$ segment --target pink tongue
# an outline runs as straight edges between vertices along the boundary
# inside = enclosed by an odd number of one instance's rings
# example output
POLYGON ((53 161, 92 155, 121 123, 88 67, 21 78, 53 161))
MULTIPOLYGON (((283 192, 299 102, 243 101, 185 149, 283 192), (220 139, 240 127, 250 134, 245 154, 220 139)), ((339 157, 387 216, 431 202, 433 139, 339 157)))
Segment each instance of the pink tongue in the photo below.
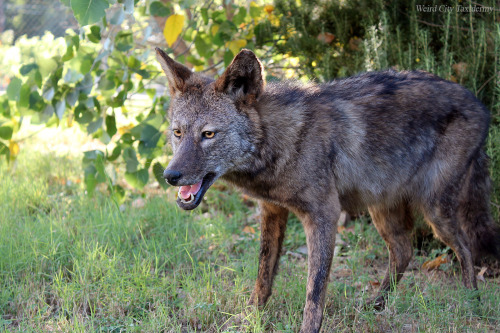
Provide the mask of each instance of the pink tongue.
POLYGON ((190 196, 190 194, 196 195, 200 189, 201 187, 202 181, 200 181, 200 182, 193 185, 181 186, 179 192, 180 197, 185 200, 189 198, 190 196))

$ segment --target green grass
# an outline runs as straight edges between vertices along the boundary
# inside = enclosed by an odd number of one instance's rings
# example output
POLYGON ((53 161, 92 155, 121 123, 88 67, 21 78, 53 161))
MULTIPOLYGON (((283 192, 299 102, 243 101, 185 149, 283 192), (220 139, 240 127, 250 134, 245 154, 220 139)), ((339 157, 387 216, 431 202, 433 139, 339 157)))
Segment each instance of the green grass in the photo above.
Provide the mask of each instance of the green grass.
MULTIPOLYGON (((86 196, 79 181, 82 176, 80 157, 52 153, 40 153, 24 145, 16 164, 0 166, 0 331, 11 332, 217 332, 228 319, 244 310, 257 273, 259 226, 253 216, 255 208, 245 203, 235 191, 229 191, 221 186, 208 192, 206 203, 194 212, 183 212, 176 207, 172 190, 162 195, 147 193, 135 194, 121 208, 98 190, 93 198, 86 196), (142 196, 145 201, 144 208, 134 208, 132 202, 142 196), (254 228, 256 233, 243 231, 245 225, 254 228)), ((346 243, 340 256, 335 258, 325 312, 324 331, 494 331, 500 327, 500 283, 498 278, 480 282, 481 303, 476 302, 475 294, 461 287, 458 266, 454 263, 436 272, 424 273, 418 269, 427 258, 417 256, 402 282, 390 296, 387 309, 380 313, 363 309, 360 305, 375 293, 374 281, 381 281, 387 262, 387 252, 380 238, 367 218, 362 218, 344 238, 346 243)), ((295 250, 306 243, 303 231, 296 217, 290 221, 279 274, 275 282, 273 295, 264 309, 254 309, 249 312, 247 330, 253 332, 297 332, 300 326, 304 302, 307 273, 305 256, 295 250)))

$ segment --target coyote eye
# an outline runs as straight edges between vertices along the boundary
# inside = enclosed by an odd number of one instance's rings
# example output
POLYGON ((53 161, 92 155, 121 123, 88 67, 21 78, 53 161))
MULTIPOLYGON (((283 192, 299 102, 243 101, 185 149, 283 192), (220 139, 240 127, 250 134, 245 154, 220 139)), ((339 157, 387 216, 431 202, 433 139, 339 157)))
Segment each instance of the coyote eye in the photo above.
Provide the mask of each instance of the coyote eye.
POLYGON ((179 138, 180 136, 181 138, 181 134, 182 134, 180 130, 178 129, 174 129, 173 132, 174 136, 179 138))
POLYGON ((214 137, 215 133, 215 132, 210 131, 206 131, 202 133, 203 137, 203 138, 210 139, 214 137))

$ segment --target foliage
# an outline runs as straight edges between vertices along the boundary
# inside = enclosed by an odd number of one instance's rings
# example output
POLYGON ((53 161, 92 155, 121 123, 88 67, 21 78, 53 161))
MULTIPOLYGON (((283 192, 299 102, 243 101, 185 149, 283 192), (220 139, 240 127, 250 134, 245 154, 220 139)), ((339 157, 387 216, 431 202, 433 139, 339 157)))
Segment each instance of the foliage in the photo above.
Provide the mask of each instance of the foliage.
MULTIPOLYGON (((277 51, 299 57, 301 73, 324 81, 369 70, 379 70, 391 67, 398 69, 416 69, 428 71, 447 79, 465 85, 499 116, 498 106, 500 95, 494 91, 496 86, 494 78, 498 76, 498 54, 496 48, 499 42, 497 16, 492 12, 459 12, 457 8, 473 5, 453 0, 447 1, 373 1, 368 8, 365 0, 337 1, 303 0, 299 6, 297 1, 276 0, 276 11, 281 14, 280 19, 279 32, 287 42, 277 43, 277 51), (416 5, 439 8, 434 12, 419 12, 416 5)), ((495 1, 487 1, 480 6, 495 8, 495 1)))
POLYGON ((68 31, 64 38, 55 39, 47 34, 41 41, 20 39, 0 59, 4 63, 17 59, 22 60, 13 66, 6 94, 0 97, 0 152, 9 160, 14 160, 19 150, 17 135, 23 121, 50 126, 78 126, 105 145, 107 149, 84 152, 83 165, 87 192, 91 194, 101 182, 118 202, 123 200, 124 189, 118 183, 119 173, 133 188, 142 189, 148 181, 151 171, 163 185, 161 177, 162 168, 159 162, 165 154, 165 113, 168 106, 168 96, 164 96, 164 87, 152 84, 160 74, 154 59, 151 44, 165 47, 165 39, 169 51, 179 60, 198 70, 209 67, 214 75, 227 64, 242 47, 254 48, 255 26, 272 16, 272 8, 251 3, 249 9, 229 1, 223 6, 216 5, 211 1, 201 4, 189 0, 169 1, 151 1, 65 0, 65 4, 70 6, 82 27, 79 32, 68 31), (145 104, 138 109, 130 103, 134 96, 147 96, 145 104), (151 27, 155 22, 164 26, 162 38, 158 40, 151 27), (33 44, 42 46, 41 50, 25 46, 33 44))

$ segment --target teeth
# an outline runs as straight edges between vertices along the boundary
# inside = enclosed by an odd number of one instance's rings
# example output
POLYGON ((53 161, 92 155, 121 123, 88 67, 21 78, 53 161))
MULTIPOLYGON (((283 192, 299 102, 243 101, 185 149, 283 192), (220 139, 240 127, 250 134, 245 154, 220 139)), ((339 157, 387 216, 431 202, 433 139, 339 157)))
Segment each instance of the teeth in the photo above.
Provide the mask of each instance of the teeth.
POLYGON ((190 196, 188 200, 186 200, 182 198, 181 197, 181 202, 186 203, 190 203, 194 201, 194 196, 191 192, 190 195, 190 196))

